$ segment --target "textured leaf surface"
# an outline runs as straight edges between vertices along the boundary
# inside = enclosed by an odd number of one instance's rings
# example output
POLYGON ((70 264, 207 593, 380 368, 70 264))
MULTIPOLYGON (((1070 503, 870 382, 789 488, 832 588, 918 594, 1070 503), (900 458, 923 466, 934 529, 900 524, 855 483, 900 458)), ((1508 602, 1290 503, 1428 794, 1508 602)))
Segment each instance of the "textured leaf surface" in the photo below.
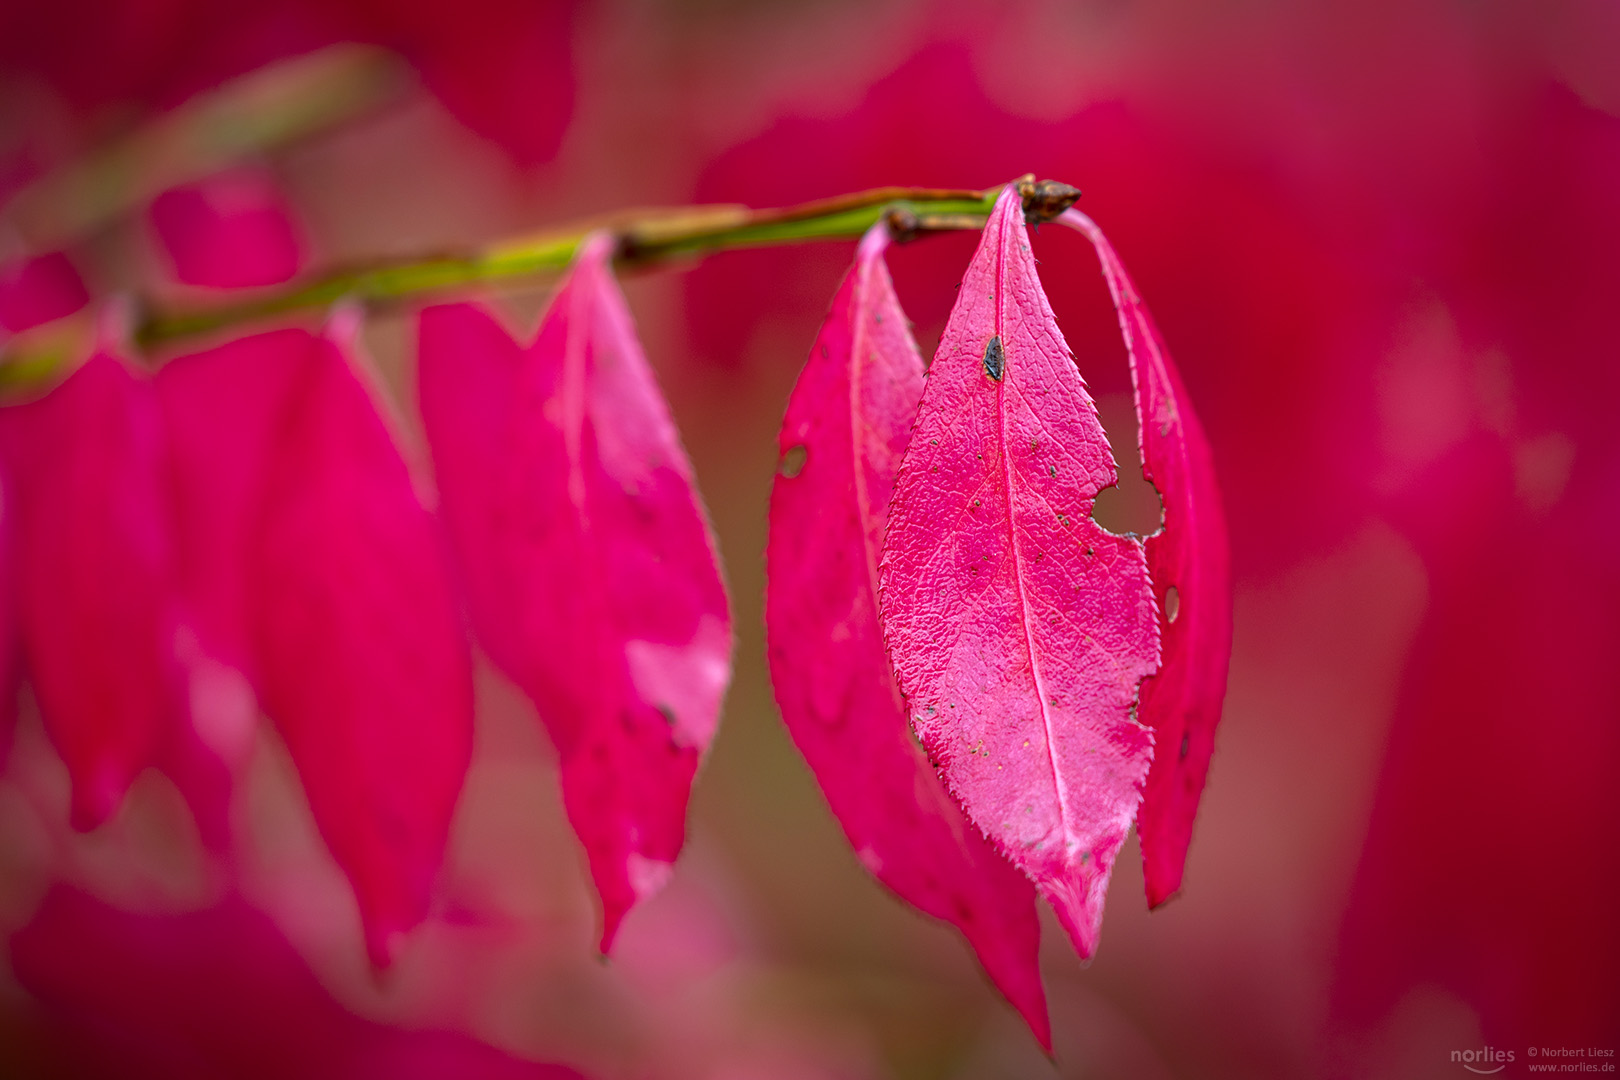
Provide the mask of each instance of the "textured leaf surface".
POLYGON ((599 234, 583 244, 576 264, 543 317, 536 342, 523 349, 483 310, 467 305, 438 306, 422 313, 420 356, 421 401, 446 518, 463 567, 475 625, 491 656, 534 701, 562 757, 564 797, 570 821, 582 841, 603 906, 602 948, 606 952, 627 909, 662 886, 684 841, 686 807, 697 763, 713 736, 730 670, 730 617, 713 545, 678 436, 633 330, 624 300, 609 271, 610 238, 599 234))
POLYGON ((964 817, 914 740, 884 647, 877 606, 877 570, 890 498, 923 387, 923 366, 882 258, 889 236, 881 222, 863 240, 790 398, 779 442, 782 465, 772 490, 766 604, 769 662, 782 717, 850 841, 869 870, 907 902, 958 927, 977 951, 986 970, 1049 1050, 1050 1032, 1038 965, 1039 930, 1032 887, 964 817))
POLYGON ((1152 753, 1152 735, 1131 717, 1139 682, 1158 663, 1157 625, 1142 547, 1099 528, 1090 517, 1096 492, 1116 481, 1115 468, 1093 406, 1040 288, 1017 195, 1009 188, 997 203, 966 276, 925 385, 919 417, 897 481, 880 573, 887 643, 914 726, 966 812, 1047 897, 1083 957, 1094 951, 1109 872, 1135 814, 1152 753))
POLYGON ((289 748, 322 835, 354 884, 374 961, 387 962, 390 937, 422 919, 471 753, 472 703, 470 661, 457 616, 445 557, 432 520, 417 500, 404 464, 362 383, 334 345, 297 330, 250 338, 170 364, 160 377, 175 448, 175 485, 187 551, 201 560, 188 574, 188 592, 205 648, 229 663, 244 663, 289 748))
POLYGON ((5 409, 0 419, 6 475, 7 515, 15 517, 10 538, 17 563, 17 614, 27 666, 46 730, 72 777, 72 820, 76 828, 93 829, 114 812, 137 772, 156 761, 174 729, 179 702, 180 674, 173 658, 173 550, 162 494, 163 437, 160 415, 150 387, 111 356, 96 355, 40 401, 5 409))
POLYGON ((1070 209, 1059 219, 1087 236, 1095 247, 1118 312, 1132 370, 1144 473, 1161 493, 1164 509, 1163 529, 1146 539, 1145 550, 1158 610, 1163 655, 1160 671, 1142 684, 1139 720, 1153 730, 1158 750, 1147 778, 1137 824, 1149 906, 1161 905, 1180 889, 1194 821, 1208 770, 1226 688, 1232 637, 1232 599, 1227 528, 1209 444, 1155 323, 1110 243, 1088 216, 1070 209))

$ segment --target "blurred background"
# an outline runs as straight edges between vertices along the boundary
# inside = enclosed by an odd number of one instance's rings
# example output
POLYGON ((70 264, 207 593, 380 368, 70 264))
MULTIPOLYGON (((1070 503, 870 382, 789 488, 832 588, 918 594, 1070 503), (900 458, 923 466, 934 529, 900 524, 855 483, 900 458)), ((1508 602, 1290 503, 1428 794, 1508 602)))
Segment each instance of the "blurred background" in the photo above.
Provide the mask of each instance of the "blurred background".
MULTIPOLYGON (((1180 898, 1149 915, 1134 841, 1118 862, 1098 957, 1083 968, 1048 918, 1044 960, 1057 1052, 1049 1063, 955 934, 902 906, 863 872, 776 716, 763 657, 761 601, 767 501, 782 407, 854 244, 729 253, 626 282, 646 348, 673 405, 718 532, 737 623, 736 678, 693 800, 689 843, 670 889, 629 916, 612 962, 596 960, 594 899, 559 799, 554 754, 522 695, 480 661, 477 748, 433 915, 382 977, 368 969, 351 892, 316 835, 286 751, 264 724, 243 748, 231 865, 205 853, 180 796, 148 771, 115 821, 86 836, 67 828, 67 777, 26 700, 0 787, 0 920, 11 960, 0 980, 0 1071, 59 1076, 101 1044, 122 1069, 177 1075, 218 1019, 244 1047, 270 1047, 293 1029, 459 1034, 504 1051, 489 1067, 551 1061, 603 1078, 1423 1077, 1461 1075, 1453 1050, 1512 1049, 1518 1074, 1531 1047, 1620 1048, 1620 14, 1611 0, 1347 2, 691 0, 676 2, 58 0, 0 4, 0 258, 60 249, 94 298, 130 292, 195 298, 360 258, 456 249, 624 207, 725 201, 766 207, 885 184, 987 187, 1028 171, 1078 185, 1150 303, 1211 436, 1232 526, 1237 632, 1224 720, 1180 898), (328 118, 135 142, 123 159, 95 155, 244 74, 294 88, 337 57, 328 118)), ((1105 510, 1121 528, 1144 522, 1127 372, 1106 290, 1083 238, 1048 228, 1035 241, 1047 289, 1137 491, 1105 510)), ((962 234, 898 247, 890 261, 925 354, 935 345, 976 237, 962 234)), ((409 309, 370 317, 363 341, 394 392, 408 456, 421 453, 409 309)), ((23 330, 35 288, 14 273, 0 287, 0 325, 23 330)), ((506 298, 532 326, 544 289, 506 298)))

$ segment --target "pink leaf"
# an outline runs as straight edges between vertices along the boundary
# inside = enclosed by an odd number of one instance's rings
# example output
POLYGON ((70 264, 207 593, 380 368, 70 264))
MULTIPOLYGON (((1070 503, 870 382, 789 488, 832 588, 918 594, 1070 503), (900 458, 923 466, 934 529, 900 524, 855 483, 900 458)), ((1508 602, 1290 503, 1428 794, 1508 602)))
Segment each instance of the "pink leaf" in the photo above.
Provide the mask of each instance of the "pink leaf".
POLYGON ((923 743, 970 817, 1045 894, 1083 957, 1094 951, 1109 872, 1132 822, 1152 755, 1152 736, 1131 717, 1139 682, 1158 662, 1157 625, 1141 544, 1105 532, 1090 519, 1095 493, 1117 479, 1104 434, 1039 284, 1017 195, 1010 186, 999 199, 968 271, 925 384, 920 414, 897 481, 881 571, 881 598, 891 659, 923 743))
POLYGON ((472 699, 470 664, 435 527, 414 494, 405 465, 364 388, 335 345, 302 332, 283 330, 172 362, 160 378, 175 445, 177 501, 186 550, 200 561, 188 571, 187 589, 205 652, 248 669, 299 770, 318 827, 354 885, 374 962, 387 963, 391 937, 422 918, 471 754, 472 699))
POLYGON ((150 208, 151 220, 173 266, 176 279, 187 284, 223 288, 235 288, 275 284, 290 279, 300 269, 303 248, 288 205, 270 177, 258 170, 238 169, 159 194, 150 208))
POLYGON ((604 909, 603 950, 608 948, 626 910, 661 887, 683 843, 686 802, 698 760, 712 738, 730 671, 730 622, 713 544, 678 435, 635 336, 625 303, 609 272, 610 238, 599 234, 586 241, 527 350, 516 344, 485 311, 464 304, 430 308, 422 315, 420 361, 422 407, 445 513, 464 570, 475 627, 494 661, 533 699, 561 754, 567 813, 585 848, 604 909))
POLYGON ((150 388, 113 357, 103 354, 93 357, 41 401, 4 409, 0 422, 13 556, 17 562, 17 614, 27 666, 48 735, 67 765, 72 781, 72 820, 76 828, 92 829, 115 811, 136 774, 157 759, 172 733, 179 707, 179 671, 173 659, 173 552, 161 486, 163 440, 160 416, 150 388))
POLYGON ((1208 441, 1154 322, 1111 245, 1090 217, 1071 209, 1058 220, 1083 233, 1094 244, 1117 310, 1133 374, 1144 474, 1160 491, 1164 504, 1164 527, 1145 541, 1146 556, 1159 612, 1163 658, 1160 671, 1142 684, 1139 719, 1154 731, 1157 753, 1146 782, 1138 823, 1149 905, 1157 908, 1180 889, 1193 824, 1208 770, 1225 693, 1232 640, 1232 603, 1227 529, 1208 441))
POLYGON ((914 740, 884 647, 877 606, 878 563, 891 494, 923 388, 923 365, 883 260, 889 234, 881 222, 863 240, 790 399, 779 442, 783 463, 772 489, 766 606, 770 667, 783 718, 863 864, 905 901, 960 928, 977 951, 989 975, 1025 1017, 1043 1046, 1050 1049, 1050 1030, 1038 965, 1039 928, 1031 885, 997 853, 952 801, 914 740))
POLYGON ((89 297, 81 278, 68 258, 59 251, 0 265, 0 328, 16 333, 76 312, 88 303, 89 297))

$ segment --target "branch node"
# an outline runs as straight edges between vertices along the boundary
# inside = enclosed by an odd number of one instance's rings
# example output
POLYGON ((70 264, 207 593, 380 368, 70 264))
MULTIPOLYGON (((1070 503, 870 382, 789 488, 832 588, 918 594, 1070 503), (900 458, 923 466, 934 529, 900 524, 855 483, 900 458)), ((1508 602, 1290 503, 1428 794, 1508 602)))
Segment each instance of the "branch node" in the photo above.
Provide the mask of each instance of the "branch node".
POLYGON ((920 227, 919 217, 911 208, 903 205, 895 205, 885 211, 883 219, 892 241, 897 244, 907 243, 917 238, 920 227))
POLYGON ((1026 224, 1037 225, 1052 221, 1074 204, 1082 194, 1080 190, 1068 184, 1052 180, 1035 181, 1031 173, 1015 181, 1015 187, 1022 200, 1026 224))

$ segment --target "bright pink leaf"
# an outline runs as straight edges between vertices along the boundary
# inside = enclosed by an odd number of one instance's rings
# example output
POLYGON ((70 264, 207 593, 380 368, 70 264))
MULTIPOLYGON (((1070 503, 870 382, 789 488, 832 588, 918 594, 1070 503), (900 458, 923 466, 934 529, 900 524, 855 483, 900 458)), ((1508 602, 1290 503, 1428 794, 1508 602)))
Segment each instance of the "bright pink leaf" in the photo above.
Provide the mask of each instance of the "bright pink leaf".
POLYGON ((150 388, 117 360, 104 354, 93 357, 43 399, 0 412, 0 448, 3 452, 13 555, 17 561, 17 614, 27 666, 48 735, 66 763, 72 780, 72 820, 76 828, 93 829, 114 812, 137 772, 156 760, 170 737, 179 708, 179 670, 173 659, 173 552, 161 487, 163 446, 161 418, 150 388))
POLYGON ((187 284, 223 288, 262 286, 286 281, 296 274, 302 264, 302 245, 288 205, 270 176, 258 170, 238 169, 162 193, 151 203, 150 218, 173 266, 176 279, 187 284))
POLYGON ((567 813, 585 848, 604 909, 602 948, 606 951, 626 910, 661 887, 683 842, 686 805, 698 760, 712 738, 730 671, 730 619, 713 544, 678 435, 633 330, 626 304, 608 269, 612 240, 600 234, 587 240, 527 350, 515 343, 485 311, 464 304, 430 308, 422 315, 420 357, 421 401, 445 515, 463 567, 474 623, 493 660, 533 699, 561 754, 567 813))
POLYGON ((471 754, 472 700, 470 662, 434 523, 416 498, 404 462, 359 379, 335 346, 301 331, 285 331, 240 341, 169 364, 159 378, 174 445, 176 499, 184 550, 198 562, 187 570, 187 596, 204 651, 251 674, 267 712, 283 734, 326 842, 354 884, 374 961, 387 963, 391 935, 408 929, 422 918, 471 754))
POLYGON ((1139 682, 1158 661, 1157 625, 1142 546, 1104 531, 1090 519, 1095 494, 1117 476, 1094 408, 1040 287, 1017 194, 1009 187, 998 201, 967 273, 925 385, 919 417, 897 481, 881 571, 883 613, 890 653, 916 729, 968 815, 1045 894, 1083 957, 1094 951, 1109 873, 1136 812, 1152 753, 1152 735, 1132 717, 1139 682))
POLYGON ((0 328, 16 333, 76 312, 88 303, 88 293, 73 264, 59 251, 27 259, 17 260, 0 266, 0 328))
POLYGON ((771 672, 783 719, 864 865, 908 903, 961 929, 993 979, 1026 1019, 1044 1047, 1050 1048, 1050 1030, 1038 964, 1039 928, 1031 885, 992 847, 952 801, 908 729, 905 709, 885 652, 877 605, 878 563, 893 485, 923 390, 923 365, 883 260, 889 234, 881 222, 863 240, 790 399, 779 441, 782 465, 772 488, 766 614, 771 672))
POLYGON ((1227 529, 1209 444, 1155 323, 1111 245, 1090 217, 1071 209, 1058 220, 1083 233, 1094 244, 1118 312, 1133 375, 1144 474, 1160 491, 1164 508, 1163 528, 1144 542, 1157 607, 1163 655, 1159 672, 1142 683, 1139 720, 1154 731, 1157 753, 1147 778, 1137 825, 1149 904, 1156 908, 1179 890, 1199 801, 1205 783, 1226 688, 1232 637, 1232 602, 1227 529))

